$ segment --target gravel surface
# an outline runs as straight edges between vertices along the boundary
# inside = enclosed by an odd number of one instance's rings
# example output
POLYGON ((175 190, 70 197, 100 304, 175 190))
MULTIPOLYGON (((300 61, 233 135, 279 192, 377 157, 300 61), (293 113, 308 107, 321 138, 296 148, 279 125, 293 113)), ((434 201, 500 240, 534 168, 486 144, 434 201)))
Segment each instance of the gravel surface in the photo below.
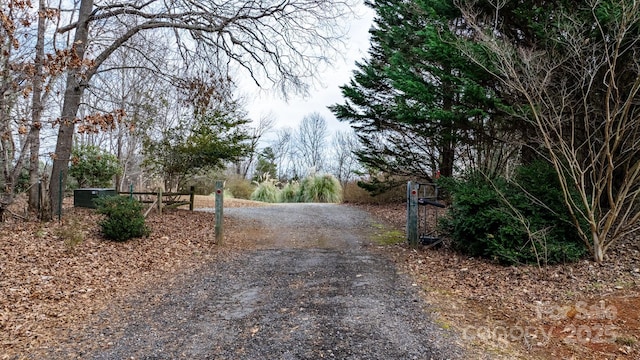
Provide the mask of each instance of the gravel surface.
POLYGON ((373 222, 367 213, 347 206, 315 204, 285 204, 265 207, 225 209, 225 216, 241 220, 246 226, 247 235, 255 239, 255 247, 227 260, 208 264, 196 271, 182 274, 164 284, 140 290, 125 301, 96 316, 94 320, 51 354, 50 358, 115 359, 465 359, 458 335, 443 329, 433 322, 418 295, 418 290, 405 275, 400 274, 392 262, 370 250, 368 239, 372 233, 373 222))

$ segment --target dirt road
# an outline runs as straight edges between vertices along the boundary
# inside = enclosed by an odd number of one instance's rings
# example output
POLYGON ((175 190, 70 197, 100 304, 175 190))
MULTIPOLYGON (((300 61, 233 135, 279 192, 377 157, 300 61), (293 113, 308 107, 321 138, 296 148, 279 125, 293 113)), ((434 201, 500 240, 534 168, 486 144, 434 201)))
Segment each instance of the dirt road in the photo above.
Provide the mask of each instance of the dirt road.
POLYGON ((443 329, 431 320, 428 309, 424 309, 417 293, 417 288, 385 257, 368 250, 373 222, 365 212, 345 206, 312 204, 290 204, 263 207, 225 209, 225 215, 242 221, 246 226, 246 236, 254 239, 258 249, 248 250, 228 260, 211 263, 194 274, 184 274, 174 281, 138 292, 126 302, 96 315, 95 320, 82 332, 57 349, 54 358, 106 359, 466 359, 456 334, 443 329))

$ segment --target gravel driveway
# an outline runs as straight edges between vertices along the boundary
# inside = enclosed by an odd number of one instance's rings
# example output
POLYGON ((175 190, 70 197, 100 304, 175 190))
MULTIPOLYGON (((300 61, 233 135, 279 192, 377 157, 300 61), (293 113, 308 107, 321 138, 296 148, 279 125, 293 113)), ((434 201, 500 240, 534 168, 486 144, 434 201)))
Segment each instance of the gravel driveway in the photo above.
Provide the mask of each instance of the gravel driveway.
POLYGON ((465 359, 464 351, 457 345, 457 335, 441 328, 431 320, 409 279, 402 275, 389 260, 368 250, 373 222, 365 212, 345 206, 317 204, 284 204, 264 207, 225 209, 225 216, 241 220, 247 227, 247 236, 254 237, 258 250, 249 250, 228 260, 211 263, 194 274, 187 274, 164 287, 144 290, 129 299, 126 304, 97 315, 93 325, 72 341, 76 346, 58 350, 59 358, 108 359, 465 359), (97 336, 105 346, 84 351, 83 342, 95 341, 97 336), (110 323, 121 325, 111 328, 110 323))

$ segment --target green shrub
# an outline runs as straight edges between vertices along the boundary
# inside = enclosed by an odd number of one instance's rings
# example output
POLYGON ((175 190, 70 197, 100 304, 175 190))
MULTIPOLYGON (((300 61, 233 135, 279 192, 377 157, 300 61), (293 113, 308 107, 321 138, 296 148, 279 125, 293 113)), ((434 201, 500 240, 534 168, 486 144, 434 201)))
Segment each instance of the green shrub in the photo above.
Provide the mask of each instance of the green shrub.
POLYGON ((554 170, 547 164, 540 162, 518 168, 514 181, 509 182, 502 178, 488 179, 479 173, 473 173, 462 180, 442 179, 440 185, 450 193, 452 202, 446 217, 440 219, 440 227, 452 239, 454 248, 472 256, 490 258, 505 264, 529 263, 548 264, 576 261, 586 255, 586 249, 569 219, 568 210, 562 200, 562 194, 554 170))
POLYGON ((279 201, 284 203, 288 203, 297 202, 299 197, 299 193, 300 187, 299 182, 293 181, 288 183, 279 191, 279 201))
POLYGON ((149 230, 145 223, 145 219, 142 213, 142 206, 137 200, 121 196, 108 196, 95 199, 98 213, 106 215, 106 217, 99 223, 103 233, 106 238, 117 241, 125 241, 130 239, 149 235, 149 230))
POLYGON ((308 176, 301 181, 300 186, 298 200, 300 202, 311 202, 334 203, 338 203, 342 201, 342 188, 339 181, 333 175, 317 175, 315 176, 308 176))

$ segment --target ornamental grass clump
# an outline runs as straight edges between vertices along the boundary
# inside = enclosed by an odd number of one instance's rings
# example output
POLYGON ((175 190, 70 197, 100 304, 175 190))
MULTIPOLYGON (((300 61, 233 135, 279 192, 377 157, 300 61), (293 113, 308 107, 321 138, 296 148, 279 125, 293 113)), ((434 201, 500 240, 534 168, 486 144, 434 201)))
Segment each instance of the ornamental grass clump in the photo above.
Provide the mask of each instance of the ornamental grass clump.
POLYGON ((297 181, 293 181, 288 183, 280 190, 279 195, 279 201, 283 203, 292 203, 298 201, 300 186, 297 181))
POLYGON ((279 196, 279 190, 276 185, 274 180, 270 178, 268 174, 265 174, 260 182, 256 182, 257 186, 250 196, 250 200, 265 202, 270 203, 274 203, 278 202, 279 196))
POLYGON ((94 200, 99 214, 107 215, 99 224, 105 237, 112 240, 119 241, 123 241, 144 236, 148 236, 150 232, 145 223, 145 219, 142 213, 142 205, 136 200, 128 197, 118 196, 106 196, 94 200))
POLYGON ((301 181, 298 199, 301 203, 302 202, 338 203, 342 201, 342 188, 339 181, 333 175, 318 175, 314 176, 309 176, 301 181))

